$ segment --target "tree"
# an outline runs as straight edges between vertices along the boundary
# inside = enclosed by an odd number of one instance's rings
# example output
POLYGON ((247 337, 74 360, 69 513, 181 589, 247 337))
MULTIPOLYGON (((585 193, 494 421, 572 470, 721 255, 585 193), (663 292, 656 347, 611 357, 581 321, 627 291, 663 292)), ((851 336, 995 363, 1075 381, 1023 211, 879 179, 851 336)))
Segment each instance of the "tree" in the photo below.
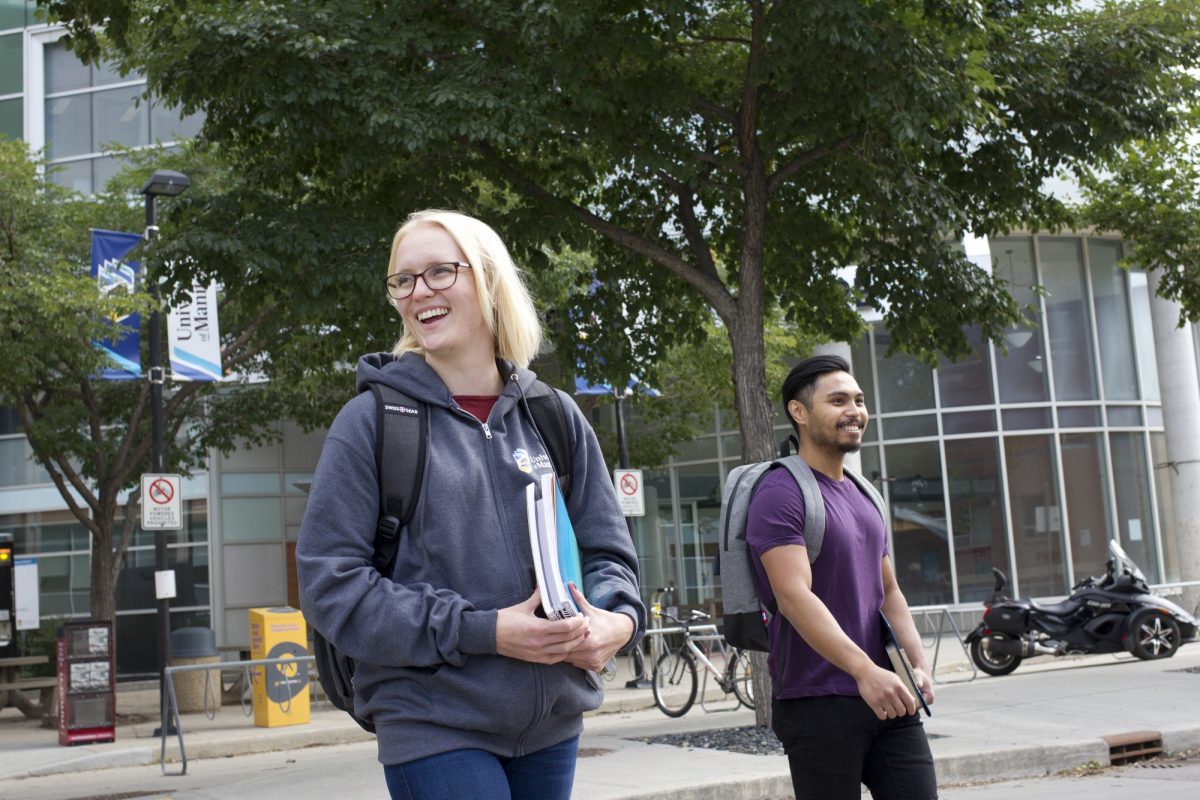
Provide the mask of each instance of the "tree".
POLYGON ((1123 263, 1159 271, 1158 293, 1163 297, 1179 302, 1183 311, 1180 322, 1200 322, 1200 143, 1196 138, 1197 124, 1200 120, 1200 108, 1193 108, 1185 115, 1183 124, 1156 137, 1129 143, 1099 169, 1087 172, 1081 179, 1085 200, 1081 213, 1086 222, 1103 231, 1118 231, 1130 245, 1123 263))
MULTIPOLYGON (((232 378, 224 383, 168 383, 165 395, 166 470, 186 473, 205 464, 211 447, 228 453, 242 441, 261 442, 277 435, 277 419, 288 417, 309 424, 326 423, 352 392, 353 373, 338 367, 349 350, 369 341, 383 348, 393 334, 382 302, 377 314, 332 315, 326 301, 374 283, 375 270, 341 269, 340 288, 323 289, 319 274, 345 265, 305 243, 300 232, 307 220, 304 204, 281 205, 277 196, 253 192, 214 154, 188 148, 174 156, 152 151, 133 156, 134 167, 114 182, 111 194, 86 199, 59 188, 44 176, 45 164, 29 154, 22 142, 0 141, 0 341, 6 364, 0 375, 0 403, 13 407, 35 457, 92 540, 90 614, 97 619, 113 619, 116 583, 139 518, 140 493, 133 490, 142 472, 150 471, 149 387, 145 380, 113 382, 96 378, 107 357, 91 343, 114 335, 111 319, 155 307, 144 287, 130 294, 101 295, 89 273, 89 227, 137 231, 142 223, 141 203, 130 201, 153 164, 184 170, 195 182, 188 196, 164 203, 161 248, 133 253, 162 281, 164 306, 179 291, 215 277, 227 288, 219 297, 223 365, 232 378), (296 271, 296 251, 322 267, 304 276, 296 271), (341 328, 353 344, 329 332, 341 328), (257 220, 239 231, 235 222, 257 220)), ((354 258, 360 251, 347 247, 341 257, 354 258)), ((346 244, 332 237, 330 246, 346 244)))
POLYGON ((966 353, 963 325, 977 322, 992 340, 1019 315, 1000 283, 970 265, 945 240, 967 229, 990 233, 1013 224, 1052 224, 1067 218, 1060 204, 1040 191, 1046 177, 1111 152, 1134 135, 1161 130, 1190 86, 1178 70, 1196 63, 1195 2, 1129 3, 1084 12, 1058 2, 706 2, 702 1, 530 3, 492 0, 390 4, 367 0, 161 4, 140 0, 50 0, 51 12, 69 24, 73 46, 87 54, 101 29, 129 67, 146 73, 151 91, 190 110, 206 110, 205 138, 228 146, 259 179, 298 175, 363 197, 385 186, 451 201, 481 201, 480 176, 509 193, 501 227, 519 244, 570 243, 597 256, 596 282, 622 290, 622 308, 628 319, 682 296, 690 302, 653 329, 668 347, 695 330, 711 307, 730 340, 734 386, 746 460, 770 455, 770 404, 764 378, 763 324, 775 305, 795 324, 829 338, 849 338, 861 325, 836 271, 857 264, 855 297, 882 307, 896 346, 926 357, 966 353))

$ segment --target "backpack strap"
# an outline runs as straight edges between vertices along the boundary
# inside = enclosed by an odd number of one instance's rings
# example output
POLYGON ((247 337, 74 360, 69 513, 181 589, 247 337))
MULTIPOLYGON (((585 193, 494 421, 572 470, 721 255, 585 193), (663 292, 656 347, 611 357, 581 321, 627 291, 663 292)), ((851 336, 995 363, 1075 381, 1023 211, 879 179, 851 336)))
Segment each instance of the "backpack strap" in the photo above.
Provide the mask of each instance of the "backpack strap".
POLYGON ((862 492, 872 501, 884 522, 886 531, 888 515, 883 497, 873 483, 868 479, 856 472, 847 468, 843 467, 844 474, 851 478, 862 492))
POLYGON ((571 487, 572 450, 569 429, 561 398, 555 390, 544 382, 537 380, 525 394, 531 416, 547 450, 557 475, 559 486, 565 500, 569 498, 571 487))
POLYGON ((370 388, 376 399, 377 411, 375 458, 380 487, 380 515, 375 538, 375 550, 372 563, 382 575, 388 575, 397 551, 400 531, 411 519, 422 488, 428 438, 428 406, 393 388, 379 383, 371 383, 370 388))

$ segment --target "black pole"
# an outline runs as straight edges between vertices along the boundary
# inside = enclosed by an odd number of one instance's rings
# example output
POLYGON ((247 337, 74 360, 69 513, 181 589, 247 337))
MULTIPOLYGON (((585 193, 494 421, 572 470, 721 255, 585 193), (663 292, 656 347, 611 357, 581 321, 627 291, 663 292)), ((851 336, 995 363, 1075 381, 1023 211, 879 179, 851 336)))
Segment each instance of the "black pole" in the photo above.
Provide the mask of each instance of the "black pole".
POLYGON ((618 444, 618 465, 620 469, 626 469, 630 468, 628 446, 625 429, 623 406, 623 397, 619 390, 614 389, 615 405, 616 429, 618 444))
MULTIPOLYGON (((152 453, 152 472, 160 476, 165 470, 164 436, 163 377, 158 284, 147 263, 144 270, 155 306, 149 317, 149 376, 151 399, 152 453)), ((159 596, 157 575, 168 570, 166 530, 155 530, 155 556, 159 687, 160 691, 160 728, 156 735, 175 733, 168 719, 168 703, 166 689, 166 669, 170 658, 169 645, 170 628, 169 611, 170 599, 159 596)), ((156 195, 147 192, 145 203, 146 230, 144 237, 148 244, 157 237, 156 210, 156 195)))

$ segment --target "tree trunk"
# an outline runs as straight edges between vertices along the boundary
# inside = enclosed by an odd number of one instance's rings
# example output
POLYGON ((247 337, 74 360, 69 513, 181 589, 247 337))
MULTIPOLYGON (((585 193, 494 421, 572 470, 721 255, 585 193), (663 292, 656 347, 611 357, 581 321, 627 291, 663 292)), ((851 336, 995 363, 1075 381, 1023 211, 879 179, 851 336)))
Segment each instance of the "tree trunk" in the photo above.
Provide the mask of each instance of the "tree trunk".
POLYGON ((114 551, 114 524, 111 520, 96 520, 99 526, 100 534, 94 536, 90 569, 89 617, 94 620, 103 621, 113 621, 115 614, 115 590, 119 573, 114 567, 123 555, 114 551))

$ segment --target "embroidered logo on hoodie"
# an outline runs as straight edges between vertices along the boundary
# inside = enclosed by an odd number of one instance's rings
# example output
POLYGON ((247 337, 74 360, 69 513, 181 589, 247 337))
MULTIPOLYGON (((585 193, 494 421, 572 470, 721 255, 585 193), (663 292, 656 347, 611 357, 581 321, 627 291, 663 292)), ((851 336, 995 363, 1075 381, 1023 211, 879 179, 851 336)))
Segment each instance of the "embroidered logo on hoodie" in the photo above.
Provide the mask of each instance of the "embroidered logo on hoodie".
POLYGON ((539 470, 552 469, 552 464, 548 456, 540 454, 532 456, 523 448, 519 448, 513 451, 513 457, 519 470, 526 473, 532 473, 535 469, 539 470))

